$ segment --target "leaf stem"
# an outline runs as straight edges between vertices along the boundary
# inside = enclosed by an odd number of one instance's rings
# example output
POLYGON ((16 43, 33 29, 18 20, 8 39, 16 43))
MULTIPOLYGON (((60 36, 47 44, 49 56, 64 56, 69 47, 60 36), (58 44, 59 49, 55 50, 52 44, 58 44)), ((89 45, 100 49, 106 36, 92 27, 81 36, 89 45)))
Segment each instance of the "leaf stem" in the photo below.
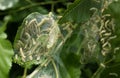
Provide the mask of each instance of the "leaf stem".
POLYGON ((56 75, 56 78, 59 78, 59 76, 57 68, 55 64, 54 60, 52 60, 52 63, 54 67, 56 75))
POLYGON ((95 72, 91 78, 99 78, 100 74, 105 68, 104 66, 100 65, 96 72, 95 72))
POLYGON ((38 72, 42 69, 43 66, 46 66, 46 62, 47 64, 51 61, 49 60, 45 60, 44 63, 40 64, 31 74, 26 77, 27 78, 33 78, 36 74, 38 72))
POLYGON ((64 1, 46 1, 48 2, 44 2, 34 3, 30 5, 24 6, 17 9, 16 7, 17 10, 13 10, 8 12, 9 11, 5 12, 0 13, 0 15, 5 15, 11 13, 9 14, 14 13, 30 8, 36 6, 41 5, 54 4, 59 3, 64 1))
POLYGON ((27 67, 26 69, 25 67, 23 77, 21 78, 26 78, 27 71, 27 67))

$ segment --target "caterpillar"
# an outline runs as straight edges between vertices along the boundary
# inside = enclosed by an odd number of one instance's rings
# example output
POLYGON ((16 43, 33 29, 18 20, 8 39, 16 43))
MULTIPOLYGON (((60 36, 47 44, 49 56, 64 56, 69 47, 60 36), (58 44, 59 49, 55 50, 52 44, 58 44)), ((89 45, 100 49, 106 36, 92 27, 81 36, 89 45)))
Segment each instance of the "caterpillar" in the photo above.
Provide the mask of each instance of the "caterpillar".
POLYGON ((81 63, 86 63, 92 61, 93 58, 99 58, 97 57, 98 55, 97 51, 98 53, 99 51, 99 42, 98 44, 99 36, 98 38, 99 30, 99 25, 98 27, 99 19, 100 19, 98 15, 97 14, 97 9, 96 8, 92 8, 90 9, 95 11, 91 18, 86 22, 82 25, 81 24, 80 31, 84 38, 82 42, 81 43, 81 61, 80 59, 81 63))
POLYGON ((117 37, 118 36, 114 35, 115 28, 114 25, 115 27, 114 23, 114 19, 108 19, 106 18, 112 16, 109 14, 103 14, 103 13, 114 0, 107 0, 103 1, 105 0, 101 1, 103 2, 103 5, 101 10, 100 11, 101 14, 100 19, 100 25, 99 34, 101 45, 102 50, 101 51, 102 55, 105 56, 109 53, 112 48, 110 41, 111 40, 117 37))
POLYGON ((99 54, 102 54, 104 57, 108 52, 109 54, 112 47, 110 41, 115 38, 117 37, 117 36, 113 34, 115 30, 114 25, 115 27, 114 22, 114 20, 113 19, 109 20, 106 18, 111 16, 109 15, 111 14, 103 14, 104 11, 107 7, 108 9, 109 4, 110 4, 114 1, 112 0, 95 0, 99 3, 102 4, 101 9, 99 9, 95 7, 90 8, 90 10, 94 11, 92 16, 91 17, 88 21, 81 25, 81 33, 83 33, 84 38, 81 44, 81 62, 83 63, 87 61, 90 61, 91 58, 94 58, 99 59, 99 54))
POLYGON ((104 56, 109 53, 112 47, 111 46, 110 40, 115 38, 117 37, 113 35, 113 31, 116 31, 114 30, 114 26, 113 21, 115 20, 108 20, 104 21, 106 20, 101 20, 101 29, 100 27, 99 32, 100 40, 102 48, 101 52, 103 56, 104 56))
POLYGON ((18 30, 15 41, 14 42, 14 47, 15 53, 14 58, 15 62, 21 65, 21 66, 25 66, 27 64, 28 67, 34 64, 38 64, 42 63, 42 61, 46 59, 57 45, 59 38, 60 40, 59 36, 61 33, 56 20, 55 20, 54 16, 51 12, 48 14, 44 15, 37 12, 33 13, 27 16, 24 20, 21 26, 18 30))

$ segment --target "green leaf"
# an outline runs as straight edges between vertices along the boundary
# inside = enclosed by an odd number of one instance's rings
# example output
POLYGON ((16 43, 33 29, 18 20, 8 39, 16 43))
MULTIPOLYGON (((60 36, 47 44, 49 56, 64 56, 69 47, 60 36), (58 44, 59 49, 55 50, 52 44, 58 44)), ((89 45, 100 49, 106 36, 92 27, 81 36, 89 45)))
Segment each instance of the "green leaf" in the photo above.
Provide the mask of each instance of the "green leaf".
POLYGON ((114 61, 116 62, 120 62, 120 30, 119 30, 120 28, 119 24, 120 26, 120 8, 119 10, 120 4, 120 0, 117 1, 117 0, 116 1, 118 2, 114 2, 111 4, 110 5, 106 12, 111 14, 111 15, 115 20, 115 26, 114 35, 117 37, 115 39, 111 40, 112 48, 113 48, 114 54, 113 55, 115 56, 112 56, 116 59, 114 61))
POLYGON ((18 2, 18 0, 0 0, 0 10, 5 10, 14 6, 14 4, 18 2))
POLYGON ((3 25, 6 23, 0 22, 0 33, 3 33, 5 31, 6 27, 6 25, 3 25))
MULTIPOLYGON (((7 23, 11 20, 11 16, 7 15, 4 17, 4 21, 0 21, 0 37, 1 37, 1 35, 4 35, 5 36, 5 34, 3 34, 3 33, 6 30, 7 23), (2 34, 1 34, 2 33, 2 34)), ((6 37, 5 38, 6 38, 6 37)))
POLYGON ((9 21, 11 17, 9 16, 5 16, 4 19, 4 23, 1 23, 0 26, 0 65, 1 63, 0 68, 0 78, 7 78, 9 73, 10 67, 11 69, 12 61, 12 57, 14 52, 13 51, 11 43, 7 40, 6 41, 7 35, 7 34, 3 32, 6 30, 6 26, 9 21))
POLYGON ((118 21, 120 20, 116 21, 115 31, 115 35, 118 36, 116 38, 112 40, 112 45, 114 49, 113 48, 114 54, 113 58, 114 57, 115 58, 115 62, 120 62, 120 29, 119 31, 120 27, 119 24, 120 26, 120 21, 118 21))
POLYGON ((12 46, 8 40, 2 39, 0 37, 0 65, 1 63, 0 68, 0 78, 7 78, 9 73, 10 68, 12 64, 12 59, 13 51, 12 46))
POLYGON ((114 18, 119 20, 120 18, 120 8, 119 10, 120 4, 120 0, 115 0, 117 1, 113 0, 115 1, 109 6, 108 10, 109 12, 114 18))
POLYGON ((116 32, 114 32, 117 37, 116 38, 111 41, 113 42, 111 42, 114 49, 113 48, 114 54, 113 58, 114 57, 115 58, 115 62, 120 62, 120 29, 119 31, 120 27, 119 24, 120 26, 120 21, 118 19, 116 22, 115 31, 116 32))
POLYGON ((7 37, 6 33, 1 33, 0 36, 1 40, 2 39, 8 38, 7 37))
POLYGON ((68 8, 61 19, 60 19, 59 23, 67 22, 67 21, 80 23, 81 22, 85 21, 89 18, 91 14, 90 9, 92 7, 96 7, 94 6, 99 7, 97 3, 95 1, 91 0, 75 0, 73 4, 69 5, 68 8))
POLYGON ((119 71, 120 67, 120 63, 113 63, 115 64, 111 63, 110 65, 106 67, 104 71, 102 73, 100 77, 101 78, 120 78, 120 69, 119 71))
POLYGON ((71 78, 70 75, 70 74, 67 69, 64 63, 62 63, 64 62, 60 63, 60 67, 59 68, 61 69, 59 69, 61 77, 62 78, 66 77, 67 78, 71 78))
MULTIPOLYGON (((36 73, 34 76, 29 75, 28 77, 31 78, 56 78, 56 74, 53 66, 51 65, 53 64, 48 64, 50 65, 44 66, 42 67, 41 65, 39 69, 38 67, 39 71, 37 72, 36 73)), ((37 71, 36 69, 35 71, 37 71)))
POLYGON ((67 57, 63 59, 63 65, 61 65, 61 71, 60 72, 62 76, 62 78, 66 77, 67 78, 79 78, 81 74, 79 61, 79 57, 73 54, 74 53, 70 53, 66 55, 66 54, 63 55, 67 57), (64 64, 64 68, 63 66, 64 64), (64 76, 64 74, 65 74, 65 75, 64 76))
POLYGON ((79 32, 79 28, 76 28, 75 32, 74 30, 73 33, 70 38, 71 39, 68 39, 65 43, 61 52, 61 58, 63 61, 63 65, 61 65, 61 74, 63 77, 64 78, 64 77, 69 78, 79 78, 81 74, 80 67, 80 61, 79 63, 80 57, 79 52, 80 48, 81 38, 79 37, 80 33, 79 32), (67 76, 64 75, 65 73, 66 75, 67 76))

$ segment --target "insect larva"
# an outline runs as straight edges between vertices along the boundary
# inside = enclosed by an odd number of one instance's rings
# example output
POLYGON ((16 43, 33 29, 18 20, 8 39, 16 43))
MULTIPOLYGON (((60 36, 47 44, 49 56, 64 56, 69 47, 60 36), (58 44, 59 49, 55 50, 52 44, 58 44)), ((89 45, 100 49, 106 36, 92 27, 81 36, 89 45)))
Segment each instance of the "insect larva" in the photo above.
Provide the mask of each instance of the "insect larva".
POLYGON ((105 43, 106 39, 104 38, 102 38, 100 39, 101 43, 105 43))
POLYGON ((106 30, 102 30, 101 32, 100 30, 100 35, 104 34, 105 32, 106 34, 106 30))
POLYGON ((120 50, 120 47, 116 47, 114 50, 114 54, 115 53, 119 50, 120 50))
POLYGON ((90 46, 88 42, 88 49, 92 52, 95 50, 96 46, 94 43, 91 48, 91 44, 90 46))
POLYGON ((25 35, 27 39, 30 39, 31 37, 29 33, 25 32, 25 35))
POLYGON ((18 40, 18 42, 17 46, 19 47, 20 46, 24 46, 24 43, 20 40, 18 40))
POLYGON ((109 14, 106 14, 102 15, 102 18, 105 19, 106 17, 110 17, 112 15, 109 14))
POLYGON ((103 56, 106 56, 107 52, 108 54, 110 50, 109 48, 103 48, 101 52, 103 56))
POLYGON ((105 64, 101 63, 100 65, 105 68, 106 67, 105 64))
POLYGON ((116 38, 117 36, 115 34, 114 36, 110 36, 108 39, 108 41, 109 41, 116 38))
POLYGON ((106 43, 102 44, 102 48, 104 48, 107 44, 108 46, 108 42, 104 42, 106 43))
MULTIPOLYGON (((29 20, 26 20, 26 24, 25 23, 26 27, 30 27, 32 24, 37 24, 37 20, 35 18, 31 20, 30 21, 29 20), (29 21, 29 22, 28 22, 29 21)), ((35 26, 34 27, 35 27, 35 26)))
POLYGON ((110 48, 108 47, 103 47, 103 51, 106 53, 108 53, 109 50, 110 52, 110 48))
POLYGON ((102 45, 103 48, 107 46, 107 47, 111 47, 111 45, 108 41, 106 42, 102 45))
POLYGON ((37 65, 41 59, 40 57, 43 57, 47 59, 48 55, 52 52, 53 52, 53 48, 54 50, 55 48, 58 44, 58 42, 59 38, 58 38, 61 33, 56 20, 54 19, 54 15, 50 12, 49 14, 43 15, 39 13, 35 12, 36 13, 33 13, 27 16, 24 20, 22 24, 20 29, 18 31, 20 32, 17 32, 17 36, 18 36, 16 39, 14 46, 15 54, 15 60, 16 62, 21 64, 23 66, 27 64, 25 64, 26 62, 30 64, 30 65, 35 64, 37 63, 35 62, 31 64, 31 61, 36 61, 36 60, 38 61, 37 65))
POLYGON ((101 31, 104 31, 105 33, 103 33, 102 34, 100 33, 100 37, 101 39, 100 40, 102 44, 102 51, 101 50, 102 54, 105 56, 106 54, 110 52, 111 49, 112 48, 111 43, 109 42, 112 39, 116 38, 116 36, 112 36, 113 32, 112 32, 114 28, 113 28, 113 20, 110 21, 110 20, 105 21, 104 25, 101 31), (106 31, 106 32, 105 31, 106 31))
POLYGON ((99 31, 100 33, 103 29, 104 27, 104 21, 102 20, 100 22, 101 26, 100 26, 99 31))
POLYGON ((105 22, 105 26, 106 30, 110 32, 114 30, 114 26, 112 24, 113 22, 108 20, 105 22), (112 22, 112 23, 111 24, 111 22, 112 22), (110 24, 112 25, 109 25, 110 24))
POLYGON ((111 36, 113 34, 110 32, 108 33, 104 33, 103 36, 111 36))
POLYGON ((120 76, 116 73, 109 73, 110 76, 116 77, 120 76))
POLYGON ((45 22, 51 20, 49 18, 45 18, 41 20, 41 22, 36 25, 39 26, 40 26, 45 23, 45 22))
POLYGON ((29 57, 30 60, 33 60, 33 58, 30 50, 29 53, 27 57, 29 57))
POLYGON ((115 28, 114 25, 115 27, 114 22, 114 20, 112 19, 110 23, 111 23, 111 30, 113 30, 114 32, 115 28))
POLYGON ((48 49, 52 47, 56 42, 54 42, 58 39, 59 35, 58 36, 59 32, 57 31, 60 31, 58 27, 53 27, 49 34, 49 39, 47 47, 48 49))
POLYGON ((36 43, 35 39, 33 37, 32 39, 32 44, 35 45, 36 43))
POLYGON ((111 20, 107 20, 104 25, 106 29, 107 27, 108 29, 108 24, 110 21, 111 20))
POLYGON ((25 56, 23 51, 21 47, 20 50, 19 50, 21 55, 22 61, 25 61, 25 57, 27 56, 25 56))

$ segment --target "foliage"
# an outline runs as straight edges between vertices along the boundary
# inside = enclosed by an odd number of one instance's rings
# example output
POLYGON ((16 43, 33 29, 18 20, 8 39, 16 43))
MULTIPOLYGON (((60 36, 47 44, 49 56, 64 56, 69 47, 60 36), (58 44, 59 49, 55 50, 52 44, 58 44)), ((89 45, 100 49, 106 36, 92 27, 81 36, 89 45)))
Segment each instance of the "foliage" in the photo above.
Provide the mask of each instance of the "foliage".
POLYGON ((97 5, 100 5, 95 2, 96 1, 91 0, 87 1, 89 0, 74 0, 76 1, 72 4, 69 4, 68 8, 64 14, 62 20, 61 18, 59 22, 62 23, 68 21, 73 22, 77 22, 77 23, 86 21, 90 16, 91 14, 90 9, 91 7, 95 7, 99 8, 99 6, 97 5))
POLYGON ((19 0, 1 0, 0 3, 0 10, 5 10, 14 6, 18 1, 19 0))
POLYGON ((11 41, 6 40, 7 36, 5 32, 4 32, 6 28, 6 25, 10 18, 9 16, 6 16, 3 23, 1 21, 0 31, 1 29, 0 34, 0 64, 1 62, 0 69, 0 77, 3 78, 7 78, 9 74, 8 74, 10 69, 12 65, 12 61, 13 51, 12 46, 10 42, 11 41))
POLYGON ((20 77, 27 78, 67 78, 119 78, 120 68, 120 34, 120 9, 119 11, 120 4, 120 0, 74 0, 76 1, 70 0, 42 0, 44 1, 36 0, 1 0, 0 3, 0 31, 0 64, 1 62, 0 69, 0 78, 22 78, 20 77))

